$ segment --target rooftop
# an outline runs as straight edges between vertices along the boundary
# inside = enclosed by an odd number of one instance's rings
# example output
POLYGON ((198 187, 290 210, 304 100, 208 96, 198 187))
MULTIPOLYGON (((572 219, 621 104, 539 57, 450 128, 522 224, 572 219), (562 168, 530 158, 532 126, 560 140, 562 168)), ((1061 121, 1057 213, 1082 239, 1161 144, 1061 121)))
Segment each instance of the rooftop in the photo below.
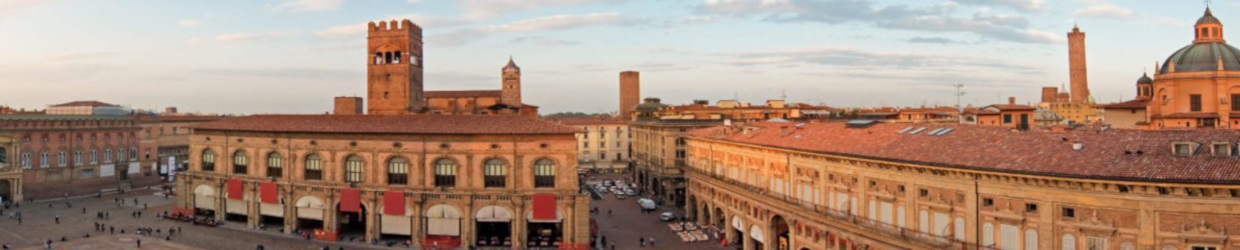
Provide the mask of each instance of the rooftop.
POLYGON ((1240 184, 1240 171, 1234 171, 1240 164, 1240 157, 1213 157, 1211 146, 1214 142, 1227 142, 1233 145, 1240 141, 1240 131, 1216 129, 1170 130, 1154 131, 1092 128, 1084 127, 1064 132, 1053 132, 1041 130, 1017 131, 1000 127, 938 124, 910 126, 906 124, 880 123, 864 128, 846 128, 844 123, 808 123, 783 135, 780 128, 785 123, 751 123, 758 129, 745 133, 723 134, 721 126, 691 131, 691 137, 712 139, 834 155, 966 169, 1077 178, 1161 182, 1240 184), (1194 153, 1188 156, 1172 155, 1173 144, 1185 142, 1197 143, 1194 153), (1080 142, 1084 146, 1079 150, 1073 149, 1074 142, 1080 142), (919 134, 898 132, 924 131, 919 134), (952 128, 943 134, 940 128, 952 128), (929 135, 934 131, 941 131, 936 135, 929 135))
POLYGON ((24 120, 28 121, 49 120, 58 120, 62 121, 67 120, 129 120, 133 117, 120 115, 57 115, 35 114, 13 114, 9 115, 0 115, 0 120, 24 120))
POLYGON ((50 107, 79 107, 83 106, 94 107, 121 107, 118 105, 112 104, 91 100, 86 101, 76 101, 65 103, 60 104, 50 105, 50 107))
POLYGON ((273 132, 343 133, 386 134, 574 134, 578 129, 526 116, 507 115, 503 116, 443 115, 274 115, 256 115, 226 119, 189 126, 198 130, 273 132))
POLYGON ((564 118, 548 119, 553 122, 557 122, 566 125, 601 125, 605 124, 612 125, 620 125, 627 124, 628 121, 620 119, 617 117, 575 117, 571 118, 564 118))
POLYGON ((1117 103, 1099 105, 1099 107, 1106 109, 1145 109, 1148 102, 1148 100, 1136 99, 1131 100, 1117 103))

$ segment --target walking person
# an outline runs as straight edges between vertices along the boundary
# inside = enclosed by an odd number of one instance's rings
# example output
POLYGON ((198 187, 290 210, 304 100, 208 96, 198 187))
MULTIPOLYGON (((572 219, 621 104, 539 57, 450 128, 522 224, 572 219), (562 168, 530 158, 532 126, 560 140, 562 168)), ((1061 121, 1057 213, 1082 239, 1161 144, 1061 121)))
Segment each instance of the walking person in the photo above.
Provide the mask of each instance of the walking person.
POLYGON ((647 244, 646 243, 645 237, 639 237, 639 243, 641 247, 643 247, 647 244))
POLYGON ((55 224, 59 224, 60 220, 59 215, 56 215, 55 218, 55 224))

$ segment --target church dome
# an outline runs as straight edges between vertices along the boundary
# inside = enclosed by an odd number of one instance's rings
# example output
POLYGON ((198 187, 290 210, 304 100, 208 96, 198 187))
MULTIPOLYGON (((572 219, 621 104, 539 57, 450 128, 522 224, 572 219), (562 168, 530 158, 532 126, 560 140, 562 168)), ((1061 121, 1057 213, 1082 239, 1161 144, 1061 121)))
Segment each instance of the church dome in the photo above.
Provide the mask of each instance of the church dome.
POLYGON ((1208 7, 1207 8, 1203 17, 1199 18, 1199 19, 1196 23, 1197 25, 1206 24, 1221 24, 1221 23, 1217 18, 1212 15, 1212 13, 1208 7))
POLYGON ((1153 80, 1147 75, 1149 74, 1143 74, 1143 76, 1136 81, 1138 82, 1136 82, 1138 85, 1143 84, 1152 84, 1153 82, 1153 80))
POLYGON ((1219 64, 1223 63, 1221 70, 1232 71, 1240 70, 1240 50, 1225 43, 1196 43, 1185 47, 1177 51, 1167 59, 1160 70, 1160 73, 1187 72, 1215 71, 1220 69, 1219 64))

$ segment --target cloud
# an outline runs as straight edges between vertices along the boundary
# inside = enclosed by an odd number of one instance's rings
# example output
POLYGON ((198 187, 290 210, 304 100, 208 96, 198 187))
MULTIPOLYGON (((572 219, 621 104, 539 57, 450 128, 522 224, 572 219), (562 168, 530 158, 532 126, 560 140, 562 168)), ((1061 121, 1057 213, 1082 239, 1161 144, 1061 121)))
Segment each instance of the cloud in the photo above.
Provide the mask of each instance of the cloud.
POLYGON ((467 29, 462 29, 447 33, 433 34, 427 37, 428 46, 459 46, 475 40, 481 39, 493 34, 510 33, 516 33, 527 34, 542 31, 574 29, 592 26, 621 25, 631 25, 643 23, 648 20, 624 17, 617 13, 590 13, 577 15, 568 14, 540 17, 515 21, 506 24, 467 29))
POLYGON ((0 0, 0 18, 4 18, 22 10, 61 2, 64 0, 0 0))
POLYGON ((527 32, 547 30, 556 30, 577 28, 585 26, 615 24, 630 21, 629 19, 621 17, 619 13, 592 13, 579 15, 564 14, 521 20, 497 26, 493 26, 483 27, 482 30, 490 32, 527 32))
POLYGON ((231 33, 227 34, 222 34, 215 37, 215 41, 219 43, 239 43, 257 41, 265 41, 274 39, 286 36, 285 34, 277 33, 231 33))
POLYGON ((580 45, 582 43, 579 41, 574 41, 559 39, 538 36, 536 37, 518 37, 511 40, 511 43, 516 43, 531 42, 540 45, 550 47, 560 47, 580 45))
POLYGON ((956 3, 967 5, 992 6, 1001 7, 1006 7, 1019 10, 1028 11, 1043 11, 1047 9, 1044 0, 955 0, 956 3))
POLYGON ((735 66, 748 66, 765 65, 781 67, 794 67, 812 65, 823 65, 844 68, 872 70, 909 69, 932 69, 954 71, 974 71, 978 69, 1001 69, 1006 72, 1037 72, 1037 69, 1026 66, 1010 64, 1000 60, 964 55, 921 52, 899 51, 872 51, 843 47, 811 47, 774 50, 764 50, 728 53, 722 55, 726 57, 723 62, 735 66))
POLYGON ((952 44, 961 43, 961 42, 954 40, 946 38, 938 37, 914 37, 907 40, 907 42, 912 43, 940 44, 952 44))
POLYGON ((277 6, 277 8, 296 12, 305 11, 315 11, 332 10, 337 9, 341 6, 342 0, 287 0, 277 6))
POLYGON ((77 53, 68 53, 56 55, 51 57, 52 61, 59 62, 64 62, 84 60, 88 60, 104 58, 111 57, 116 55, 115 53, 107 52, 81 52, 77 53))
POLYGON ((339 39, 360 38, 366 33, 368 24, 360 24, 342 25, 329 27, 316 33, 316 36, 327 39, 339 39))
MULTIPOLYGON (((378 21, 402 20, 409 19, 417 25, 421 27, 432 27, 439 29, 466 24, 470 22, 461 18, 453 17, 431 16, 417 13, 412 14, 392 16, 378 21)), ((354 24, 339 25, 326 28, 315 33, 319 38, 328 39, 349 39, 362 37, 366 32, 369 23, 358 23, 354 24)))
POLYGON ((242 77, 265 78, 315 79, 317 80, 328 79, 350 79, 363 73, 354 70, 348 70, 321 68, 269 68, 261 69, 245 68, 243 69, 231 68, 218 69, 199 69, 194 71, 199 73, 216 77, 242 77))
POLYGON ((504 13, 509 13, 516 12, 538 8, 557 7, 563 6, 585 4, 612 1, 610 0, 460 0, 459 7, 463 17, 472 20, 476 20, 490 18, 498 16, 504 13))
POLYGON ((698 8, 699 12, 736 16, 760 15, 763 20, 775 22, 814 22, 831 24, 854 23, 867 23, 881 28, 928 32, 959 32, 972 33, 983 37, 1006 41, 1026 43, 1050 43, 1059 42, 1058 38, 1048 39, 1043 32, 1030 27, 1030 22, 1022 17, 990 14, 985 11, 979 11, 968 17, 953 16, 955 4, 951 2, 919 7, 898 4, 879 7, 871 0, 788 0, 784 1, 762 0, 706 0, 698 8))
POLYGON ((1074 12, 1074 16, 1082 18, 1118 19, 1121 20, 1131 19, 1133 17, 1133 13, 1131 10, 1111 4, 1103 4, 1099 5, 1094 5, 1074 12))
POLYGON ((201 22, 196 20, 190 19, 183 19, 178 22, 179 25, 183 27, 194 27, 199 25, 200 23, 201 22))
POLYGON ((1174 18, 1169 18, 1163 17, 1165 18, 1158 18, 1152 21, 1154 24, 1167 27, 1184 27, 1187 22, 1183 20, 1174 18))

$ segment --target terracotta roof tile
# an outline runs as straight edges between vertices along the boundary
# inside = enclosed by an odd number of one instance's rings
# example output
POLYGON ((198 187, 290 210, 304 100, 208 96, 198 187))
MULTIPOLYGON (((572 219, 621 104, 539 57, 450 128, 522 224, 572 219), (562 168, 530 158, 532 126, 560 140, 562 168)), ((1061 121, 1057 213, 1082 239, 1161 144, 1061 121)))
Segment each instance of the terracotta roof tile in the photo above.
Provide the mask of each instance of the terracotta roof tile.
POLYGON ((420 134, 572 134, 578 131, 574 128, 526 116, 510 115, 485 116, 481 115, 254 115, 198 124, 189 127, 200 130, 279 132, 345 133, 420 134))
POLYGON ((837 155, 969 169, 1081 178, 1163 182, 1240 184, 1240 171, 1234 171, 1240 164, 1240 158, 1210 156, 1212 142, 1240 142, 1240 131, 1219 129, 1204 129, 1159 131, 1114 129, 1106 130, 1079 129, 1065 132, 1033 131, 1013 131, 1007 128, 984 126, 950 125, 915 126, 928 128, 918 134, 897 134, 909 124, 880 123, 866 128, 845 128, 844 123, 809 123, 785 136, 781 136, 780 123, 752 123, 760 129, 745 133, 722 134, 722 126, 691 131, 691 137, 714 139, 837 155), (1200 143, 1193 156, 1173 156, 1171 150, 1173 143, 1186 141, 1200 143), (952 132, 939 136, 926 135, 938 128, 954 128, 952 132), (1081 142, 1084 146, 1082 150, 1072 150, 1072 142, 1081 142))
POLYGON ((499 98, 502 94, 501 90, 450 90, 446 91, 424 91, 424 98, 457 98, 480 97, 494 97, 499 98))

